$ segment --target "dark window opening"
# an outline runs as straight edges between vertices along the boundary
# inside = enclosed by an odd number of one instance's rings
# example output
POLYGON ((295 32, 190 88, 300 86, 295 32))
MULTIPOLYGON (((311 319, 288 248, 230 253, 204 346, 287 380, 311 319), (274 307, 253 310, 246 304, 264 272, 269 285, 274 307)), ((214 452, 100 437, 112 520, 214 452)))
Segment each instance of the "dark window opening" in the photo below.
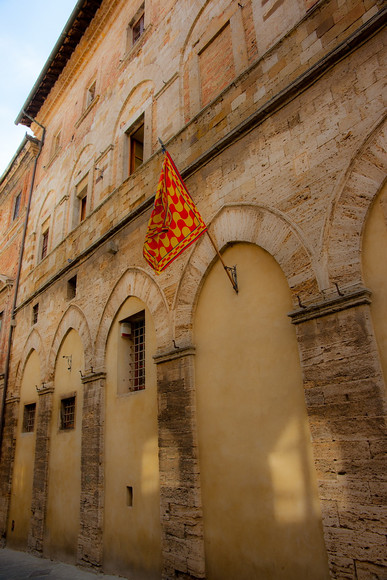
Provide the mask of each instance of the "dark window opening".
POLYGON ((39 308, 39 303, 38 303, 33 306, 32 315, 32 323, 35 324, 38 322, 39 308))
POLYGON ((127 501, 127 505, 128 507, 132 507, 133 505, 133 487, 131 486, 127 486, 126 491, 127 489, 126 497, 127 501))
POLYGON ((24 406, 23 423, 23 432, 33 432, 34 430, 35 419, 36 403, 31 403, 33 404, 28 404, 24 406))
POLYGON ((86 217, 86 212, 87 196, 85 195, 80 201, 80 222, 84 221, 84 220, 86 217))
POLYGON ((69 430, 74 429, 75 425, 75 395, 61 400, 61 407, 60 411, 61 415, 60 417, 61 421, 60 426, 61 430, 69 430))
POLYGON ((143 163, 144 159, 144 124, 142 123, 136 130, 129 135, 130 147, 129 173, 131 174, 135 172, 143 163))
POLYGON ((13 216, 13 220, 17 219, 18 215, 19 216, 21 201, 21 193, 20 193, 16 196, 15 200, 13 216))
POLYGON ((76 295, 77 287, 77 276, 74 276, 68 280, 67 287, 67 296, 68 300, 69 300, 73 299, 76 295))
POLYGON ((138 20, 136 21, 132 27, 132 41, 133 45, 137 42, 143 33, 145 29, 145 24, 144 26, 145 19, 145 15, 143 12, 142 14, 138 20))
POLYGON ((49 230, 47 229, 42 235, 42 242, 41 255, 41 259, 44 259, 47 254, 48 250, 48 246, 49 230))

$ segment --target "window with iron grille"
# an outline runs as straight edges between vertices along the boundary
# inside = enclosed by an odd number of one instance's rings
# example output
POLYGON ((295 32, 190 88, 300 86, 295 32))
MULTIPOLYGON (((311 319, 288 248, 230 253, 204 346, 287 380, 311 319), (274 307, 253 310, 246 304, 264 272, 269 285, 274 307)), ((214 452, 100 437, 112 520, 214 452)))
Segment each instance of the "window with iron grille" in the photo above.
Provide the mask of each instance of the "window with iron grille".
POLYGON ((141 37, 145 31, 145 3, 142 3, 134 15, 129 24, 127 31, 127 43, 126 50, 129 51, 134 47, 141 37))
POLYGON ((140 319, 136 320, 133 323, 132 353, 130 367, 130 381, 133 391, 141 390, 145 388, 145 318, 143 315, 140 319))
POLYGON ((120 329, 122 342, 119 349, 120 363, 120 367, 122 370, 121 378, 119 379, 118 392, 122 394, 129 391, 139 391, 145 389, 145 359, 146 355, 145 342, 145 310, 120 322, 120 329))
POLYGON ((133 24, 132 29, 132 39, 133 45, 137 42, 143 33, 145 29, 145 15, 143 12, 142 14, 138 20, 133 24))
POLYGON ((27 404, 24 406, 23 423, 23 432, 33 432, 34 430, 35 419, 36 403, 30 403, 32 404, 27 404))
POLYGON ((75 401, 76 397, 72 396, 61 400, 60 419, 60 426, 61 430, 69 430, 74 429, 75 425, 75 401))

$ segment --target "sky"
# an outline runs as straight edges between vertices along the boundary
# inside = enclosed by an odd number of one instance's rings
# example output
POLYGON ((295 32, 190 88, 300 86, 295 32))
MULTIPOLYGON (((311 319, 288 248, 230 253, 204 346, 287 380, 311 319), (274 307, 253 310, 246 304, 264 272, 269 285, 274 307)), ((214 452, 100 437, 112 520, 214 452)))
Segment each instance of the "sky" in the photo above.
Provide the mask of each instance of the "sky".
POLYGON ((8 166, 23 139, 26 132, 31 133, 27 127, 21 125, 17 126, 14 123, 51 52, 71 13, 77 2, 77 0, 21 0, 0 0, 0 177, 8 166))

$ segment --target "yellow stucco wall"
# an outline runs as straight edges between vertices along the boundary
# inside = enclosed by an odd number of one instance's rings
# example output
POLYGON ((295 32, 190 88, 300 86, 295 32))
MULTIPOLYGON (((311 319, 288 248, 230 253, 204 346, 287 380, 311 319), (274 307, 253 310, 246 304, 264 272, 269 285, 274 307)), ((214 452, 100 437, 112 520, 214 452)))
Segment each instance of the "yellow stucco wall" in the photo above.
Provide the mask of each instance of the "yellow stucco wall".
POLYGON ((372 294, 371 313, 385 381, 387 385, 387 270, 386 261, 387 239, 387 186, 386 184, 373 204, 367 220, 363 240, 363 270, 365 285, 372 290, 372 294))
POLYGON ((84 362, 83 347, 78 333, 73 329, 66 336, 59 350, 56 362, 54 382, 55 387, 51 428, 51 440, 49 461, 47 516, 46 520, 44 552, 46 556, 72 562, 76 560, 77 542, 79 527, 80 487, 81 483, 81 443, 83 395, 80 370, 84 373, 84 362), (70 430, 60 430, 60 412, 61 398, 76 395, 76 407, 75 428, 70 430), (71 370, 69 363, 67 356, 71 356, 71 370))
POLYGON ((196 371, 199 446, 204 514, 204 528, 207 574, 208 580, 250 580, 255 577, 270 580, 320 580, 328 578, 327 563, 322 534, 321 519, 295 332, 287 314, 292 309, 289 288, 280 267, 268 253, 253 245, 239 244, 226 250, 224 258, 227 265, 236 265, 240 290, 238 296, 234 293, 219 262, 211 270, 200 295, 195 319, 196 371))
POLYGON ((39 355, 33 350, 27 360, 23 374, 20 393, 20 402, 18 424, 16 439, 15 459, 13 475, 13 482, 7 536, 7 545, 12 548, 19 549, 26 549, 30 523, 33 475, 35 454, 36 428, 38 407, 38 397, 36 386, 40 386, 41 382, 39 355), (35 420, 35 426, 33 432, 23 433, 23 421, 24 405, 36 403, 35 420))
POLYGON ((129 567, 137 579, 153 579, 160 578, 161 544, 157 411, 156 368, 152 358, 155 351, 155 329, 150 313, 142 302, 135 297, 131 297, 122 305, 112 325, 107 343, 106 360, 107 377, 106 388, 105 472, 104 554, 104 569, 110 572, 126 574, 129 567), (119 322, 145 309, 146 337, 145 341, 146 357, 146 389, 135 392, 118 393, 118 377, 122 374, 119 343, 122 339, 120 335, 119 322), (128 506, 127 487, 133 488, 133 505, 128 506))

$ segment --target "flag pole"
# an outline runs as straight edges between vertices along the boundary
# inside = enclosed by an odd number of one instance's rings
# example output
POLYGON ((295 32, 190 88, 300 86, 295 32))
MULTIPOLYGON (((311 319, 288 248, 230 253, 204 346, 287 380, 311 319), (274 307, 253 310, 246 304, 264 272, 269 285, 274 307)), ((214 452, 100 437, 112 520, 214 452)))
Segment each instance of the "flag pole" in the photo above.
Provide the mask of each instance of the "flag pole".
MULTIPOLYGON (((208 230, 206 228, 206 232, 216 253, 219 258, 235 292, 238 294, 238 288, 237 279, 236 266, 230 267, 226 266, 220 253, 216 245, 214 240, 208 230)), ((157 138, 160 143, 162 148, 163 153, 166 153, 166 148, 160 137, 157 138)))

